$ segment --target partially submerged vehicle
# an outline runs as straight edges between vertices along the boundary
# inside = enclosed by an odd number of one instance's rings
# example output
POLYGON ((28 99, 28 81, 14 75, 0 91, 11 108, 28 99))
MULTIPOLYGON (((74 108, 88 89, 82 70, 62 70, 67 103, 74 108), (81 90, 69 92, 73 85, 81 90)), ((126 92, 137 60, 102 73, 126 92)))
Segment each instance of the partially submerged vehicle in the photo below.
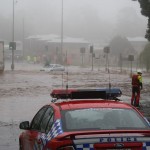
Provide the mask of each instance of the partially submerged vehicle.
POLYGON ((63 65, 57 64, 50 64, 45 66, 40 70, 43 71, 47 72, 56 71, 65 71, 65 67, 63 65))

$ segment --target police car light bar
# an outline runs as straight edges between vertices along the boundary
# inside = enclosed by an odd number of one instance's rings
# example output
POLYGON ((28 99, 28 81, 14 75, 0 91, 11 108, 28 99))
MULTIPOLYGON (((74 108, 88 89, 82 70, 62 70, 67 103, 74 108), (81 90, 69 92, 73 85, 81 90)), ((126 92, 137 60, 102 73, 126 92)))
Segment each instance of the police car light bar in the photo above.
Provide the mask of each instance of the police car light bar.
POLYGON ((121 90, 118 88, 110 88, 112 89, 106 88, 103 88, 99 89, 54 89, 50 95, 52 98, 61 99, 67 99, 65 98, 74 99, 94 99, 98 98, 105 99, 117 100, 117 97, 120 97, 122 94, 121 90))

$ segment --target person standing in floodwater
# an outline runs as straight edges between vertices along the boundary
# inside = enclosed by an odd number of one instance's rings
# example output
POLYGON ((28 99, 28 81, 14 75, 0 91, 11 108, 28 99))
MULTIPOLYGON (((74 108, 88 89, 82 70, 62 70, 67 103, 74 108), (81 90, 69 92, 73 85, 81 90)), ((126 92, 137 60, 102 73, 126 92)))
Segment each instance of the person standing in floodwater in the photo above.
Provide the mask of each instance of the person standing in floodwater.
POLYGON ((132 94, 131 101, 131 105, 138 107, 139 107, 140 93, 140 92, 143 88, 142 79, 142 71, 140 70, 138 70, 136 75, 135 73, 132 77, 132 94))

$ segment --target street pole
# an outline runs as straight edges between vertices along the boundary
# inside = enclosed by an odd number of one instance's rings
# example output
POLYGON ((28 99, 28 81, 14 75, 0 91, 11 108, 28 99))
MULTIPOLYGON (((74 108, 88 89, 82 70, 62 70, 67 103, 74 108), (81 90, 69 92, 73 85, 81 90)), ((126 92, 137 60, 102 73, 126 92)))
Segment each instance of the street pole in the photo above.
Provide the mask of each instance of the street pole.
POLYGON ((81 53, 82 57, 82 68, 83 66, 83 55, 85 54, 81 53))
POLYGON ((105 54, 106 59, 105 70, 106 71, 108 71, 108 53, 105 54))
MULTIPOLYGON (((13 16, 12 29, 12 42, 14 42, 14 0, 13 1, 13 14, 12 18, 13 16)), ((14 46, 12 46, 12 60, 11 69, 13 72, 14 68, 14 46)))
POLYGON ((131 72, 130 73, 132 78, 132 60, 131 62, 131 72))
POLYGON ((22 31, 23 29, 22 34, 22 54, 23 58, 22 59, 24 63, 24 17, 23 19, 23 27, 22 31))
POLYGON ((98 71, 100 71, 100 61, 101 63, 100 58, 101 55, 99 53, 99 62, 98 67, 98 71))
POLYGON ((105 70, 109 72, 108 68, 109 70, 109 65, 108 54, 110 51, 110 47, 106 46, 108 47, 104 47, 104 51, 106 59, 106 66, 105 70))
POLYGON ((93 52, 92 54, 92 72, 93 70, 93 52))
POLYGON ((109 64, 108 53, 107 54, 107 70, 109 74, 109 64))
POLYGON ((63 0, 62 1, 62 7, 61 20, 61 64, 63 64, 63 0))

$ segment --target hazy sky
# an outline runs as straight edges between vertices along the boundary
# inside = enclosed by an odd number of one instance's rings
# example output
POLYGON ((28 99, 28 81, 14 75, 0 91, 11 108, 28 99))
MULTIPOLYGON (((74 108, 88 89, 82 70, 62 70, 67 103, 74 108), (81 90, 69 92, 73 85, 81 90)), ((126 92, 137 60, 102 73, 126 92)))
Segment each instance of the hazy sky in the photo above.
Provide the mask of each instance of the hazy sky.
MULTIPOLYGON (((131 0, 63 0, 64 8, 64 14, 69 12, 71 13, 76 10, 76 11, 80 10, 84 7, 94 7, 97 11, 98 9, 99 14, 107 19, 107 18, 111 18, 115 19, 116 16, 119 10, 125 7, 133 7, 140 16, 140 7, 138 2, 134 2, 131 0)), ((26 11, 29 11, 33 13, 37 11, 45 11, 49 12, 51 8, 54 8, 56 11, 56 13, 59 13, 61 8, 61 4, 62 0, 16 0, 17 2, 16 6, 15 4, 15 9, 18 10, 18 9, 22 9, 26 11)), ((9 15, 12 11, 12 6, 13 0, 0 0, 1 3, 0 8, 0 13, 6 16, 9 15)))
MULTIPOLYGON (((144 37, 144 30, 146 31, 147 22, 147 18, 141 15, 140 11, 141 11, 139 3, 131 0, 63 0, 64 24, 64 34, 73 33, 71 32, 78 33, 76 32, 82 33, 83 31, 83 35, 87 35, 84 33, 87 32, 88 28, 84 29, 85 26, 93 26, 93 30, 101 25, 101 31, 98 31, 100 35, 102 31, 109 29, 107 28, 111 28, 114 30, 118 20, 120 11, 128 7, 128 8, 133 9, 140 19, 141 25, 142 31, 144 37), (77 30, 81 28, 81 32, 77 30), (83 17, 83 22, 81 21, 83 17), (97 18, 99 20, 96 22, 97 18), (107 27, 104 29, 105 25, 107 27), (90 23, 91 20, 91 25, 90 23)), ((21 17, 24 18, 26 27, 30 24, 33 28, 37 34, 41 33, 45 34, 46 33, 48 34, 53 32, 59 35, 60 31, 61 21, 61 16, 62 0, 18 0, 15 4, 15 19, 16 17, 19 23, 19 17, 20 19, 20 26, 22 21, 21 17)), ((12 12, 13 0, 0 0, 1 5, 0 6, 0 15, 9 18, 9 20, 12 20, 12 12)), ((97 32, 97 30, 91 32, 93 35, 97 32)), ((128 11, 128 17, 130 18, 128 11)), ((112 32, 111 30, 106 32, 112 32)), ((90 34, 90 30, 89 33, 90 34)))

